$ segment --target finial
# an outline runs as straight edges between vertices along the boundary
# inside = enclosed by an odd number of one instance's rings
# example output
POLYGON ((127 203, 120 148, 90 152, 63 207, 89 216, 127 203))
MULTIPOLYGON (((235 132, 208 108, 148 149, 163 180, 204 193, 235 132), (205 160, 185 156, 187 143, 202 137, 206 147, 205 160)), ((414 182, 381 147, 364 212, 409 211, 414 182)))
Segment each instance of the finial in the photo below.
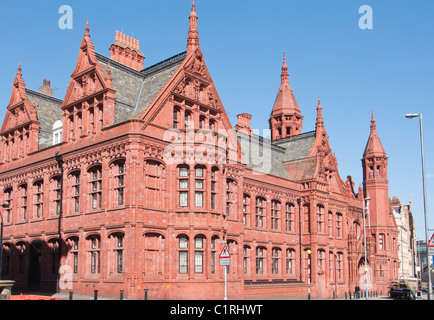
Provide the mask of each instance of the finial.
POLYGON ((19 61, 18 73, 21 75, 22 68, 21 65, 21 61, 19 61))
POLYGON ((89 31, 90 31, 89 24, 89 20, 87 20, 87 24, 85 30, 85 36, 89 37, 90 36, 89 31))
POLYGON ((282 82, 289 82, 289 76, 287 63, 286 58, 286 52, 284 52, 284 57, 282 69, 282 73, 281 78, 282 78, 282 82))

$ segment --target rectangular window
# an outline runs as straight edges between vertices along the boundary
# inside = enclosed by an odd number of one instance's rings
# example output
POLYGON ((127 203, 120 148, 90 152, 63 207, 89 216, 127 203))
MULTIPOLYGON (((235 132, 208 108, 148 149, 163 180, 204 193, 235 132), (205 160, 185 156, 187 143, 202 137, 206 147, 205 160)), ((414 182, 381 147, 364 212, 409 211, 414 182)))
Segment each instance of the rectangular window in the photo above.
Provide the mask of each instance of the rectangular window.
POLYGON ((180 192, 179 193, 179 206, 182 207, 188 207, 188 192, 184 191, 180 192))
POLYGON ((195 195, 195 206, 198 207, 203 207, 203 192, 196 192, 195 195))
POLYGON ((180 251, 179 254, 179 273, 182 274, 187 274, 188 272, 188 252, 186 251, 180 251))
POLYGON ((195 273, 203 273, 203 252, 201 251, 196 251, 195 254, 195 273))
POLYGON ((102 205, 102 172, 101 168, 96 168, 91 171, 91 175, 92 179, 90 182, 91 186, 91 195, 92 209, 100 209, 102 205))
POLYGON ((125 179, 125 164, 120 162, 117 166, 117 175, 114 177, 117 181, 116 185, 117 201, 117 205, 123 205, 124 203, 124 197, 125 187, 124 183, 125 179))

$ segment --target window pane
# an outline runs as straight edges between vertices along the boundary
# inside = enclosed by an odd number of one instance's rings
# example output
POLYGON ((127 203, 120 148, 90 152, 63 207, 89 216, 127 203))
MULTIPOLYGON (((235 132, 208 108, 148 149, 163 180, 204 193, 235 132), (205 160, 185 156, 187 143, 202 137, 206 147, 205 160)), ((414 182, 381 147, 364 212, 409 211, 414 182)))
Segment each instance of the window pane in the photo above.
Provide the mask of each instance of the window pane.
POLYGON ((180 192, 179 195, 179 206, 182 207, 188 207, 188 192, 180 192))
POLYGON ((195 195, 195 206, 198 207, 203 207, 203 192, 196 192, 195 195))

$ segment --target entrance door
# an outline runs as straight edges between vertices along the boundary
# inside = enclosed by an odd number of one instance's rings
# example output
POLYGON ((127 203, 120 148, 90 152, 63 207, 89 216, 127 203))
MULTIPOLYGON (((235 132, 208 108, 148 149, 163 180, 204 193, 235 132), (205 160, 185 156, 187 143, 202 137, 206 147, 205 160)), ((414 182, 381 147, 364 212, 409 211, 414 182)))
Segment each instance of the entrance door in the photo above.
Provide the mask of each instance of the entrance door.
POLYGON ((29 280, 28 285, 29 289, 39 289, 40 287, 41 269, 41 241, 34 241, 30 246, 29 269, 29 280))

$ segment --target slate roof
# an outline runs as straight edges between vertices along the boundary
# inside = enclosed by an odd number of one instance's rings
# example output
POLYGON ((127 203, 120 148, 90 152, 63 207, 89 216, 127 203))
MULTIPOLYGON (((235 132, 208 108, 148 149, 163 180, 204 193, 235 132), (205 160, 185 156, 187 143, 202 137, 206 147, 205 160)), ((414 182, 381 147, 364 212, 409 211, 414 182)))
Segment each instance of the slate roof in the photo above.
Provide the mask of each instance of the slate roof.
POLYGON ((39 142, 39 150, 48 147, 52 145, 52 131, 54 123, 57 120, 62 119, 62 111, 61 107, 62 103, 62 100, 52 97, 26 88, 27 97, 32 104, 36 102, 37 118, 40 123, 39 142))
POLYGON ((280 147, 285 149, 285 154, 282 160, 285 162, 303 159, 308 156, 312 148, 314 142, 316 138, 316 132, 312 131, 299 135, 288 138, 273 141, 273 144, 280 147))
POLYGON ((247 167, 259 173, 269 174, 283 178, 297 181, 312 178, 316 169, 316 158, 308 157, 316 137, 316 132, 314 131, 300 135, 279 140, 271 141, 262 137, 253 134, 251 139, 248 135, 237 131, 237 135, 243 150, 249 150, 250 154, 245 157, 247 167), (248 144, 250 149, 243 148, 243 144, 248 144), (264 156, 262 152, 269 152, 270 156, 264 156), (266 164, 261 162, 266 160, 266 164))

